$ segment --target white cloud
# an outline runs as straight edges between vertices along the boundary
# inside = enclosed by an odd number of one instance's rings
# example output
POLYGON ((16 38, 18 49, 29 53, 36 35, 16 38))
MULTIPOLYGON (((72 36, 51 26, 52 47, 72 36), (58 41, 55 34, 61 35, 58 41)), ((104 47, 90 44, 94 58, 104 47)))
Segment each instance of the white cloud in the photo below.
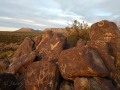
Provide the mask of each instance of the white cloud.
POLYGON ((119 21, 120 13, 120 4, 119 6, 120 0, 0 0, 0 26, 3 27, 15 27, 13 28, 29 27, 35 29, 42 29, 50 27, 64 27, 70 22, 75 21, 73 20, 83 21, 83 20, 90 23, 90 24, 99 20, 106 19, 110 20, 114 20, 119 21))

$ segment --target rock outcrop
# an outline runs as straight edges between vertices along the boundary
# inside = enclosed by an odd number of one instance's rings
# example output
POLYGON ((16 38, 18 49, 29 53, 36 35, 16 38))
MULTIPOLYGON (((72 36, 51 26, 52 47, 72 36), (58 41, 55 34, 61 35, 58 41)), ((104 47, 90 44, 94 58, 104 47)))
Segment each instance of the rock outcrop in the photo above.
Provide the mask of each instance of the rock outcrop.
POLYGON ((110 51, 110 54, 115 58, 115 62, 116 66, 119 66, 120 64, 120 57, 119 59, 120 53, 120 46, 119 48, 120 44, 120 35, 119 30, 114 22, 110 22, 106 20, 105 20, 98 22, 92 25, 91 28, 89 35, 90 35, 90 39, 93 41, 102 41, 107 43, 110 51))
MULTIPOLYGON (((34 39, 29 38, 25 38, 23 42, 19 47, 15 53, 13 57, 14 60, 6 72, 9 73, 13 73, 11 74, 18 75, 16 78, 18 82, 22 82, 24 84, 21 86, 19 85, 16 90, 22 90, 20 89, 31 90, 120 90, 120 37, 120 33, 117 27, 113 22, 108 22, 110 21, 103 20, 92 25, 89 33, 90 39, 89 41, 83 41, 82 39, 78 40, 77 45, 74 47, 70 48, 66 48, 66 44, 67 42, 66 37, 59 33, 57 33, 50 31, 45 31, 43 35, 42 36, 38 36, 34 39)), ((0 78, 0 82, 2 86, 0 88, 4 86, 1 77, 0 78)), ((10 78, 8 80, 8 77, 5 81, 9 80, 10 78)), ((7 89, 9 86, 8 87, 5 86, 7 89)), ((11 89, 14 90, 16 89, 11 89)))

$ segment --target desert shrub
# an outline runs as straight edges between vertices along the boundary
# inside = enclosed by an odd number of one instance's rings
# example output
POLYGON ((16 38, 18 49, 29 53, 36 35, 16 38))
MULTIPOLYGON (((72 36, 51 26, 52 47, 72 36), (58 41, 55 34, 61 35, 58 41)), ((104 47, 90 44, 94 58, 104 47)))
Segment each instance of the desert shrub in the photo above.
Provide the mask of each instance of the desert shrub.
POLYGON ((4 58, 9 59, 13 56, 14 51, 9 51, 8 49, 8 51, 0 53, 0 58, 4 58))
POLYGON ((80 39, 87 40, 85 41, 89 40, 89 29, 90 29, 87 23, 81 22, 83 23, 80 23, 76 20, 75 20, 72 25, 69 26, 65 28, 67 32, 66 33, 67 39, 67 43, 72 46, 75 46, 78 40, 80 39))
POLYGON ((0 43, 10 44, 11 43, 21 43, 24 39, 26 37, 35 37, 36 35, 40 35, 43 33, 41 32, 2 32, 1 30, 0 35, 0 43))

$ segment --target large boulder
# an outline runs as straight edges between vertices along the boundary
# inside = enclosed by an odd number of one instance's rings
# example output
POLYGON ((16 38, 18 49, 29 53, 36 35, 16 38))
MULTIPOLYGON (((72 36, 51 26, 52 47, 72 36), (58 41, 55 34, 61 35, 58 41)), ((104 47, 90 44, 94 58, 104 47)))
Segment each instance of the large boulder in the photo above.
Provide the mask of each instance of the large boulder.
POLYGON ((49 31, 50 32, 46 32, 43 36, 42 40, 41 41, 38 45, 36 49, 36 50, 42 58, 46 58, 44 59, 52 61, 57 61, 58 58, 61 52, 64 48, 66 42, 66 38, 62 35, 57 33, 53 33, 49 31))
POLYGON ((58 61, 58 65, 61 73, 64 79, 71 79, 82 76, 89 76, 87 77, 94 76, 98 76, 103 77, 101 76, 106 76, 110 73, 109 72, 106 67, 103 61, 98 52, 94 49, 88 47, 88 46, 81 43, 82 44, 78 44, 78 46, 73 48, 68 49, 61 52, 60 57, 58 61))
POLYGON ((25 83, 25 90, 58 90, 60 74, 58 69, 56 65, 50 62, 43 60, 35 62, 29 66, 25 72, 25 79, 24 77, 25 83))
POLYGON ((60 86, 60 89, 58 90, 74 90, 74 84, 71 82, 65 80, 63 81, 62 82, 60 86))
POLYGON ((110 80, 103 78, 95 77, 93 78, 77 78, 74 80, 74 84, 75 90, 116 90, 111 80, 110 80))
POLYGON ((115 59, 115 62, 116 66, 120 66, 120 46, 119 48, 120 44, 120 33, 118 28, 116 24, 112 22, 106 21, 108 20, 105 20, 98 22, 92 25, 90 31, 89 35, 91 40, 94 41, 103 41, 107 43, 109 47, 110 53, 115 59))
POLYGON ((36 53, 34 52, 29 53, 31 54, 25 54, 15 59, 16 60, 12 63, 10 65, 7 71, 7 73, 12 73, 12 74, 20 72, 18 73, 23 72, 24 72, 24 71, 27 67, 27 66, 31 64, 35 61, 36 55, 36 53))
POLYGON ((18 83, 17 82, 15 76, 16 75, 11 74, 3 73, 5 74, 0 74, 0 90, 15 90, 15 88, 16 88, 18 83))
POLYGON ((17 58, 25 54, 29 54, 32 50, 33 52, 34 47, 33 49, 34 44, 33 40, 31 38, 27 37, 26 37, 22 43, 15 52, 16 53, 12 56, 15 58, 17 58))
POLYGON ((110 54, 109 55, 109 51, 107 45, 104 41, 91 41, 87 42, 88 47, 95 49, 98 51, 102 59, 109 71, 111 71, 111 72, 116 70, 114 60, 110 54))

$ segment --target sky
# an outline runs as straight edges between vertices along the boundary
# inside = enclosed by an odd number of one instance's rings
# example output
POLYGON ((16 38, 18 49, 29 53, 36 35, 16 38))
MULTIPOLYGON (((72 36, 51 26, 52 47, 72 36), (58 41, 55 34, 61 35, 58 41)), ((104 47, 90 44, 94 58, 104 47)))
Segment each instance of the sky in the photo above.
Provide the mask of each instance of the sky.
POLYGON ((12 31, 17 30, 22 27, 27 27, 39 30, 42 30, 46 28, 55 28, 53 27, 60 28, 65 27, 75 20, 77 20, 80 22, 84 21, 89 23, 88 24, 96 23, 94 22, 99 21, 105 19, 103 20, 108 20, 118 22, 120 22, 120 0, 0 0, 0 31, 12 31))

